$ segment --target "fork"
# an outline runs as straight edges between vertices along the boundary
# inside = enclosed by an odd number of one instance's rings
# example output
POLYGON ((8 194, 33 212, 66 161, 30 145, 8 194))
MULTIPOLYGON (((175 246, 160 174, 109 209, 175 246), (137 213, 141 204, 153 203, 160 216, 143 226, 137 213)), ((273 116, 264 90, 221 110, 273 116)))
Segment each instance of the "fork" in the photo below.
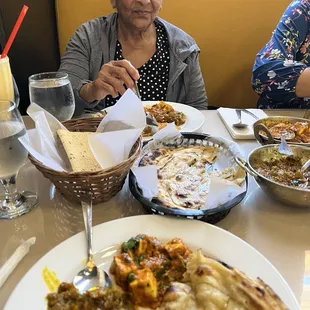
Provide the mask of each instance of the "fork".
POLYGON ((141 101, 141 97, 138 86, 137 81, 134 82, 135 86, 135 91, 137 96, 141 101))

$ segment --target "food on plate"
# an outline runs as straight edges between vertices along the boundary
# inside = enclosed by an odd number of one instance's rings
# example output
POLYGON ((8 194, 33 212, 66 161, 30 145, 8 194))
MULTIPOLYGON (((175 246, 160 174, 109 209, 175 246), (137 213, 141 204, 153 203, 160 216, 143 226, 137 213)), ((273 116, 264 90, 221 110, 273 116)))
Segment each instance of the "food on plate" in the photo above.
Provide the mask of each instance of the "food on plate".
MULTIPOLYGON (((183 112, 179 112, 174 109, 171 105, 162 101, 157 104, 152 105, 144 107, 144 109, 146 113, 150 113, 156 120, 158 124, 158 130, 160 130, 165 127, 169 123, 170 123, 174 122, 178 130, 179 128, 180 130, 180 126, 184 125, 186 121, 186 116, 183 112)), ((150 136, 153 134, 153 130, 150 126, 146 126, 145 130, 143 132, 143 136, 150 136)))
POLYGON ((288 309, 270 287, 264 283, 261 279, 251 279, 238 270, 210 257, 204 256, 199 249, 197 252, 192 255, 187 265, 187 270, 184 276, 184 282, 190 284, 196 298, 196 302, 200 309, 271 309, 277 310, 288 309))
POLYGON ((123 293, 117 290, 113 289, 99 288, 93 291, 89 291, 84 294, 80 294, 73 284, 67 283, 61 283, 58 289, 57 293, 51 293, 47 295, 47 310, 85 310, 83 309, 91 310, 96 310, 100 309, 109 310, 122 310, 128 309, 126 306, 126 298, 123 293))
POLYGON ((110 269, 111 274, 115 275, 116 282, 124 291, 129 292, 131 300, 134 305, 156 309, 160 304, 167 289, 172 281, 181 281, 186 270, 186 264, 191 253, 188 247, 184 245, 181 239, 176 238, 163 245, 157 238, 144 235, 139 235, 123 243, 121 249, 122 253, 114 258, 113 264, 110 269))
POLYGON ((255 170, 259 173, 268 179, 288 186, 308 188, 310 189, 310 172, 309 170, 303 173, 301 169, 304 164, 300 158, 296 156, 279 156, 275 158, 271 158, 267 160, 259 160, 253 161, 252 165, 255 170))
MULTIPOLYGON (((268 129, 273 137, 273 138, 277 139, 281 139, 282 134, 287 140, 291 142, 306 143, 310 143, 310 122, 305 121, 303 122, 301 121, 297 122, 283 121, 279 122, 273 121, 268 121, 268 118, 264 123, 264 124, 268 129)), ((264 135, 263 131, 261 134, 264 135)))
POLYGON ((140 162, 140 166, 154 165, 157 166, 158 184, 158 195, 153 201, 170 208, 187 209, 194 209, 199 210, 207 208, 205 205, 209 191, 210 181, 210 176, 215 175, 221 178, 232 181, 239 185, 244 182, 246 175, 244 171, 238 167, 233 167, 227 168, 221 171, 213 170, 212 166, 217 156, 218 148, 210 146, 188 146, 190 147, 168 148, 162 148, 151 151, 143 156, 140 162))
POLYGON ((283 310, 287 308, 276 294, 261 279, 251 279, 238 270, 222 262, 203 254, 201 250, 193 252, 181 239, 175 238, 165 243, 152 236, 141 234, 128 240, 121 245, 120 253, 114 257, 110 272, 114 277, 116 283, 112 289, 100 288, 88 292, 82 295, 76 290, 72 284, 64 283, 60 285, 57 293, 52 293, 47 296, 48 310, 70 309, 81 310, 87 309, 92 310, 106 309, 125 310, 155 309, 160 310, 211 310, 237 309, 244 310, 283 310))
POLYGON ((72 132, 65 130, 60 129, 56 131, 58 135, 69 160, 72 170, 72 172, 93 172, 103 170, 99 164, 96 160, 89 146, 88 139, 90 135, 96 134, 97 133, 85 132, 72 132))

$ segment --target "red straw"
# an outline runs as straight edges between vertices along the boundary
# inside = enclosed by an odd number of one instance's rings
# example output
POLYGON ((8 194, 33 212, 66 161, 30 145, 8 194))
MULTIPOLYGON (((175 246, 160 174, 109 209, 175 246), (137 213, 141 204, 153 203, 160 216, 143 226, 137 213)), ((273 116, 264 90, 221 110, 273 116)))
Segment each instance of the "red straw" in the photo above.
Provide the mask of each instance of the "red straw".
POLYGON ((20 14, 13 29, 9 38, 2 53, 1 58, 5 58, 7 55, 15 38, 18 31, 28 10, 28 6, 24 5, 20 14))

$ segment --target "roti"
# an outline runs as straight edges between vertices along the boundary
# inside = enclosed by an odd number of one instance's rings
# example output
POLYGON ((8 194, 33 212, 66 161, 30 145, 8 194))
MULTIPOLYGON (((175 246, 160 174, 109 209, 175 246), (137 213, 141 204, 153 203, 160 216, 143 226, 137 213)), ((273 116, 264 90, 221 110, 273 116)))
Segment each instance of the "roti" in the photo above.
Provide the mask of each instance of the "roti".
POLYGON ((72 172, 93 172, 102 170, 102 168, 96 160, 89 146, 88 137, 98 133, 84 132, 70 132, 65 130, 59 129, 57 133, 61 141, 70 163, 71 164, 72 172))

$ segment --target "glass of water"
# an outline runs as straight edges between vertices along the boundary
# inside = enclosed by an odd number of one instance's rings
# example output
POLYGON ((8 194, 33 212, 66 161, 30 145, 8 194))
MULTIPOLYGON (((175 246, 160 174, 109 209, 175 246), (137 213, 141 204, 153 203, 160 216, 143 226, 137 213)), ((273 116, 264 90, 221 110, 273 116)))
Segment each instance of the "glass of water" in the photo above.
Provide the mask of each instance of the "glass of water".
POLYGON ((29 77, 29 86, 30 102, 35 103, 50 113, 60 121, 63 121, 71 119, 74 113, 75 107, 75 101, 72 87, 67 74, 62 72, 50 72, 46 73, 41 73, 33 75, 29 77))
POLYGON ((26 192, 18 193, 16 186, 16 176, 19 170, 27 160, 28 152, 21 143, 19 139, 27 134, 22 118, 15 103, 8 101, 0 101, 0 183, 4 189, 4 196, 0 198, 0 218, 12 219, 28 212, 34 208, 37 202, 37 196, 30 192, 26 192))

